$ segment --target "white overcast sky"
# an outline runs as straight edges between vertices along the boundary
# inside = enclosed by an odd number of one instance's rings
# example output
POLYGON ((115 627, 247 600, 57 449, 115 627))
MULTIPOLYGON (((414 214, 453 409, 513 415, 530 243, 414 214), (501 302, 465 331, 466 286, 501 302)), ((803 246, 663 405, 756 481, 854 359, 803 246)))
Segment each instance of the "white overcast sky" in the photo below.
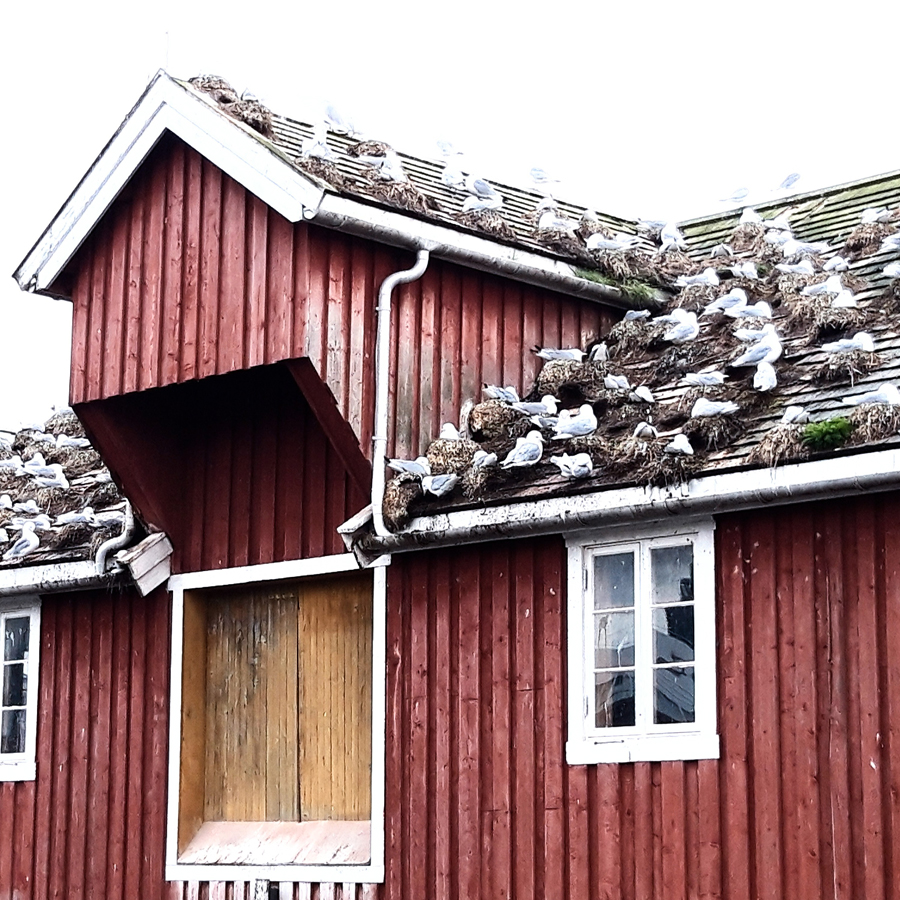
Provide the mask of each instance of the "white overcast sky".
POLYGON ((541 4, 493 2, 309 2, 197 3, 193 0, 158 0, 151 4, 49 0, 43 3, 15 3, 4 10, 2 136, 5 165, 0 268, 0 334, 4 345, 0 429, 44 418, 67 398, 69 304, 21 294, 10 276, 160 67, 181 78, 202 72, 220 74, 286 116, 316 118, 330 99, 366 133, 413 153, 436 156, 435 139, 449 139, 466 151, 465 163, 489 178, 529 185, 528 170, 538 164, 563 181, 560 196, 619 215, 682 218, 728 208, 719 200, 746 186, 750 202, 773 198, 771 191, 790 172, 801 173, 795 190, 808 190, 900 168, 900 100, 897 61, 900 3, 881 0, 839 6, 793 0, 700 3, 641 0, 541 4))

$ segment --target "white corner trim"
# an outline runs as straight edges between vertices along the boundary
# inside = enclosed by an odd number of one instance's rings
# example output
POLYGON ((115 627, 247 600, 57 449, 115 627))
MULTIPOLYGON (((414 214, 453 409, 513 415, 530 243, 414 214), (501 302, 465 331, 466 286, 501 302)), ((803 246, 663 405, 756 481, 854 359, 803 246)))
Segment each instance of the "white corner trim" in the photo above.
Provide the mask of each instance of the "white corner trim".
POLYGON ((48 288, 94 227, 166 130, 171 131, 289 220, 297 221, 302 217, 304 206, 317 206, 324 191, 306 178, 275 150, 220 112, 207 102, 161 71, 156 77, 16 271, 15 278, 22 289, 40 292, 48 288))
POLYGON ((184 594, 185 590, 276 579, 311 576, 360 569, 350 553, 327 557, 172 576, 169 580, 169 588, 173 595, 169 722, 167 818, 165 845, 165 877, 167 881, 183 880, 224 881, 263 879, 270 881, 380 883, 385 879, 385 840, 386 682, 385 678, 386 650, 387 565, 391 562, 389 556, 373 568, 372 699, 372 737, 370 863, 362 865, 288 865, 266 866, 202 865, 182 864, 177 861, 178 818, 180 785, 180 768, 184 594), (192 577, 216 575, 229 572, 238 577, 224 582, 210 579, 209 583, 196 583, 192 577), (263 577, 245 577, 250 570, 259 575, 263 569, 263 577))
MULTIPOLYGON (((326 556, 213 570, 208 570, 172 575, 167 581, 169 591, 207 588, 306 577, 359 570, 360 566, 351 552, 326 556)), ((381 566, 389 563, 390 557, 382 557, 381 566)))

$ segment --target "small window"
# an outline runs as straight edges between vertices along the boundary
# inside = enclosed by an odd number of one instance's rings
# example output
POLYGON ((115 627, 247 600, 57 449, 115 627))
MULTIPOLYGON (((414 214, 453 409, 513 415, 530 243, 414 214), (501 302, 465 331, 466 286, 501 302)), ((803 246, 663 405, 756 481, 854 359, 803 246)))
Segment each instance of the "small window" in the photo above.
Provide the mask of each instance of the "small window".
POLYGON ((0 602, 0 661, 2 668, 0 675, 0 781, 34 780, 35 776, 39 645, 40 603, 38 598, 29 598, 0 602))
POLYGON ((715 661, 713 524, 709 522, 669 530, 617 532, 569 542, 569 724, 566 759, 571 763, 613 762, 647 760, 718 758, 715 706, 715 661))

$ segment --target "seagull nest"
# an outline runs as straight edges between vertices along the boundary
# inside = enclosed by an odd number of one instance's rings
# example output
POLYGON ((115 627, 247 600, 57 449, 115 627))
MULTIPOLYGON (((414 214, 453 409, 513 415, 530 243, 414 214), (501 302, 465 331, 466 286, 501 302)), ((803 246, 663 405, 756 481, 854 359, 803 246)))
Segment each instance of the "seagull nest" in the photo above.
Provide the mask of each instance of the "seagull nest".
POLYGON ((877 251, 884 237, 897 231, 897 227, 891 223, 876 222, 858 225, 845 240, 844 251, 854 259, 869 255, 877 251))
POLYGON ((809 448, 802 440, 805 426, 801 424, 779 424, 769 429, 753 447, 748 454, 748 461, 752 463, 763 463, 770 467, 774 467, 783 462, 791 460, 802 459, 809 456, 809 448))
POLYGON ((593 258, 591 254, 578 239, 570 232, 559 230, 535 230, 534 239, 539 243, 558 254, 570 257, 588 265, 593 265, 593 258))
POLYGON ((878 354, 859 350, 851 350, 831 353, 821 365, 811 371, 812 380, 817 383, 842 380, 848 377, 852 386, 857 378, 863 376, 875 369, 882 363, 878 354))
POLYGON ((295 158, 295 165, 302 171, 319 179, 337 190, 352 190, 353 186, 333 162, 313 157, 302 157, 295 158))
POLYGON ((694 274, 700 271, 699 264, 683 251, 677 250, 670 250, 663 254, 658 252, 647 260, 647 273, 655 276, 662 284, 671 284, 678 276, 694 274))
POLYGON ((646 486, 667 487, 685 483, 702 467, 702 462, 695 456, 668 453, 664 451, 665 443, 659 440, 648 442, 646 458, 632 470, 635 482, 646 486))
POLYGON ((453 473, 459 475, 471 464, 475 453, 480 448, 476 442, 463 438, 456 440, 447 440, 439 438, 430 444, 426 452, 427 458, 431 467, 432 474, 437 475, 453 473))
POLYGON ((65 434, 71 437, 86 437, 82 423, 71 409, 67 408, 56 413, 48 419, 45 425, 45 432, 57 436, 60 434, 65 434))
POLYGON ((394 207, 423 214, 440 209, 440 205, 436 199, 426 194, 410 181, 403 182, 387 181, 367 172, 363 172, 365 181, 357 186, 356 190, 394 207))
POLYGON ((371 156, 384 157, 392 149, 390 145, 384 142, 375 140, 362 140, 348 147, 346 152, 350 157, 371 156))
POLYGON ((484 498, 487 486, 496 467, 477 467, 471 466, 463 472, 460 482, 463 495, 468 501, 479 501, 484 498))
POLYGON ((718 297, 720 293, 719 286, 703 284, 693 284, 682 288, 674 299, 673 306, 699 313, 704 306, 718 297))
POLYGON ((202 75, 189 78, 189 83, 200 91, 209 95, 219 104, 230 104, 239 102, 239 95, 225 79, 214 75, 202 75))
POLYGON ((595 268, 603 274, 617 281, 633 279, 637 278, 646 270, 646 260, 642 253, 634 250, 620 251, 596 250, 587 251, 595 268))
POLYGON ((789 295, 796 295, 798 298, 802 296, 802 289, 817 280, 825 280, 816 275, 808 275, 800 273, 781 273, 777 280, 777 290, 785 295, 785 299, 790 299, 792 302, 795 298, 789 295))
POLYGON ((382 510, 385 524, 390 531, 395 533, 406 527, 411 519, 410 508, 413 502, 423 495, 422 487, 418 478, 407 473, 402 473, 387 483, 383 499, 382 510))
POLYGON ((511 241, 518 240, 516 233, 496 210, 482 210, 456 213, 453 217, 458 223, 470 229, 489 234, 504 240, 511 241))
POLYGON ((246 124, 255 131, 268 138, 273 138, 272 115, 269 109, 257 101, 243 100, 238 100, 234 102, 222 104, 221 108, 232 117, 246 124))
POLYGON ((619 358, 638 350, 644 350, 652 344, 658 344, 667 328, 666 324, 656 322, 650 318, 630 320, 622 320, 618 322, 611 328, 607 337, 611 356, 619 358))
POLYGON ((676 382, 684 376, 687 372, 699 370, 711 362, 718 362, 721 358, 721 353, 717 354, 712 341, 698 341, 694 340, 680 345, 674 345, 670 347, 659 357, 653 370, 650 384, 652 388, 676 382))
POLYGON ((727 243, 732 247, 735 255, 747 252, 754 256, 759 255, 764 245, 765 227, 760 223, 746 223, 737 225, 727 243))
POLYGON ((885 404, 871 403, 866 403, 858 406, 849 413, 848 417, 853 425, 853 429, 848 440, 849 444, 866 444, 892 437, 900 431, 900 407, 885 404))
POLYGON ((48 464, 57 463, 61 464, 68 479, 71 480, 92 471, 103 468, 103 464, 97 452, 92 448, 59 447, 59 448, 48 449, 45 453, 45 459, 48 464))
POLYGON ((468 420, 468 427, 474 439, 479 442, 509 440, 524 436, 535 427, 528 416, 501 400, 490 399, 478 404, 471 410, 468 420))
POLYGON ((720 401, 732 399, 729 395, 732 393, 730 385, 722 384, 721 385, 697 386, 689 386, 673 405, 679 409, 688 412, 692 409, 697 400, 701 398, 714 399, 720 401))
POLYGON ((579 362, 572 360, 551 360, 546 363, 537 376, 534 388, 529 396, 536 400, 547 394, 553 395, 565 405, 581 403, 603 395, 605 391, 604 378, 606 367, 603 363, 589 361, 579 362))
POLYGON ((591 221, 582 219, 579 224, 576 233, 584 240, 595 234, 600 234, 607 239, 611 239, 613 235, 610 230, 598 221, 591 221))
POLYGON ((609 473, 617 476, 626 475, 631 475, 635 468, 650 463, 657 463, 663 452, 663 442, 659 440, 643 440, 630 436, 625 438, 609 442, 604 450, 599 462, 609 473))
POLYGON ((590 435, 575 437, 565 440, 553 441, 552 445, 545 449, 545 453, 554 450, 572 455, 580 453, 588 453, 596 466, 604 464, 610 444, 605 438, 595 433, 590 435))
POLYGON ((693 446, 703 445, 707 450, 717 450, 734 442, 747 429, 746 416, 737 413, 690 418, 683 427, 683 431, 687 435, 693 446))
POLYGON ((788 329, 792 330, 795 323, 805 326, 808 338, 812 340, 818 340, 844 332, 859 330, 867 319, 866 311, 856 307, 835 307, 831 305, 833 298, 830 294, 799 297, 790 307, 790 319, 788 323, 788 329))

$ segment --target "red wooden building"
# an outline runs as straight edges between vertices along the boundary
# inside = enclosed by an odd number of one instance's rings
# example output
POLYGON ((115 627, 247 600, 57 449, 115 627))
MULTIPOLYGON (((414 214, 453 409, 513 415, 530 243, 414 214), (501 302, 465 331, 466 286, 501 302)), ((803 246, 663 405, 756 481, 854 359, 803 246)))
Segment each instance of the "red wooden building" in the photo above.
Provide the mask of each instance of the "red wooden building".
MULTIPOLYGON (((579 276, 576 260, 535 240, 524 193, 504 188, 508 232, 475 231, 457 216, 386 202, 379 190, 339 189, 292 158, 309 129, 277 117, 264 137, 234 118, 230 100, 159 74, 17 272, 22 287, 73 302, 72 406, 142 522, 166 533, 174 548, 170 579, 145 595, 125 581, 114 591, 30 582, 24 564, 8 594, 42 594, 34 777, 0 784, 0 897, 539 898, 898 898, 900 878, 900 506, 898 450, 890 440, 771 469, 747 464, 748 444, 710 457, 686 482, 653 490, 624 481, 578 492, 525 490, 484 505, 419 506, 405 531, 378 534, 360 513, 372 497, 379 290, 387 278, 431 253, 423 272, 393 290, 386 329, 389 455, 414 457, 486 382, 528 390, 541 368, 531 347, 585 347, 609 330, 629 305, 627 291, 579 276)), ((826 217, 804 219, 808 235, 836 234, 859 211, 836 191, 826 217)), ((435 165, 406 159, 415 188, 454 208, 435 165)), ((900 200, 900 178, 858 189, 853 204, 900 200)), ((721 219, 687 228, 698 254, 735 223, 721 219)), ((879 330, 879 354, 891 365, 894 331, 879 330)), ((812 403, 840 403, 811 386, 812 403)))

